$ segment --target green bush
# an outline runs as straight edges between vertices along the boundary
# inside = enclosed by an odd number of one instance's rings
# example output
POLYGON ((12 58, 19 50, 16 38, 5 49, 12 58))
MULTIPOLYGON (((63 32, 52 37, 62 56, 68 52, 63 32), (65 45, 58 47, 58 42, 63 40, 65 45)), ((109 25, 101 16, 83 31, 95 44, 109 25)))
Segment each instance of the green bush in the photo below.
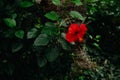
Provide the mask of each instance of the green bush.
MULTIPOLYGON (((8 0, 10 1, 5 0, 1 0, 0 3, 0 35, 0 46, 0 57, 1 55, 0 62, 0 76, 2 80, 40 80, 52 79, 57 80, 63 80, 65 76, 69 74, 71 67, 72 59, 71 55, 72 51, 71 49, 72 45, 67 42, 62 34, 66 31, 68 25, 66 24, 66 20, 70 20, 68 19, 70 18, 65 15, 77 18, 82 20, 84 19, 80 13, 76 11, 71 11, 70 15, 69 13, 61 15, 57 12, 53 10, 49 11, 45 10, 47 8, 44 8, 45 4, 44 0, 40 3, 39 1, 38 5, 34 0, 33 1, 27 0, 8 0), (78 15, 78 17, 75 16, 78 15)), ((52 0, 52 5, 53 3, 55 7, 59 7, 63 5, 62 4, 59 0, 52 0)), ((75 1, 69 1, 77 6, 82 5, 81 1, 77 0, 73 0, 75 1)))

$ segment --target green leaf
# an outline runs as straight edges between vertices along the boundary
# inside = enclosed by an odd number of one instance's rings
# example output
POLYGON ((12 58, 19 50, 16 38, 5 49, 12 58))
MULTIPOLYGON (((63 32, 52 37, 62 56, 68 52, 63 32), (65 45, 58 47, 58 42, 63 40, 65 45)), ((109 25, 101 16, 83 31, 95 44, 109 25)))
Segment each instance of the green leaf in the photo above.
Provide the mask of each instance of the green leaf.
POLYGON ((52 0, 52 3, 57 6, 60 6, 61 4, 60 0, 52 0))
POLYGON ((49 43, 49 39, 47 35, 45 34, 41 34, 35 39, 34 44, 34 46, 44 46, 48 44, 49 43))
POLYGON ((27 34, 27 37, 28 39, 35 38, 37 35, 38 30, 36 28, 32 28, 27 34))
POLYGON ((17 44, 13 44, 12 47, 12 52, 14 53, 18 51, 23 48, 23 44, 21 43, 15 43, 17 44))
POLYGON ((24 35, 24 31, 23 30, 19 30, 15 32, 15 36, 21 39, 23 39, 24 35))
POLYGON ((53 21, 58 20, 59 19, 59 15, 54 11, 52 11, 47 13, 44 15, 44 16, 49 19, 53 21))
POLYGON ((58 29, 55 25, 51 24, 49 24, 47 23, 45 27, 44 25, 44 27, 41 32, 41 33, 46 34, 50 36, 53 36, 58 34, 58 29))
POLYGON ((74 18, 78 19, 83 21, 84 19, 84 18, 79 12, 75 11, 71 11, 69 14, 74 18))
POLYGON ((13 28, 16 26, 16 22, 15 19, 7 18, 5 18, 3 19, 5 23, 8 27, 13 28))
POLYGON ((84 80, 85 76, 79 76, 79 80, 84 80))
POLYGON ((47 59, 45 58, 37 58, 37 61, 38 65, 40 68, 45 66, 47 62, 47 59))
POLYGON ((45 26, 50 27, 56 26, 53 24, 55 23, 49 22, 47 22, 46 21, 45 26))
POLYGON ((47 59, 49 62, 54 62, 52 61, 56 60, 59 55, 59 49, 56 47, 51 47, 53 48, 49 48, 46 50, 46 54, 45 55, 47 59))
POLYGON ((93 39, 98 42, 99 42, 101 37, 100 35, 95 35, 97 36, 93 39))
POLYGON ((26 8, 33 6, 33 3, 29 1, 22 1, 20 4, 21 7, 26 8))
POLYGON ((73 4, 74 2, 76 6, 78 6, 82 5, 82 4, 81 0, 72 0, 73 4))
POLYGON ((43 25, 39 24, 35 24, 35 28, 38 28, 39 29, 43 27, 43 25))
POLYGON ((16 13, 12 14, 11 13, 11 18, 14 19, 18 16, 17 15, 16 13))
POLYGON ((101 38, 101 35, 95 35, 97 36, 94 38, 99 39, 101 38))
POLYGON ((70 46, 65 39, 61 38, 59 38, 58 41, 61 45, 64 50, 70 50, 72 48, 70 46))
POLYGON ((97 49, 101 50, 101 49, 98 43, 93 43, 93 47, 94 45, 97 49))

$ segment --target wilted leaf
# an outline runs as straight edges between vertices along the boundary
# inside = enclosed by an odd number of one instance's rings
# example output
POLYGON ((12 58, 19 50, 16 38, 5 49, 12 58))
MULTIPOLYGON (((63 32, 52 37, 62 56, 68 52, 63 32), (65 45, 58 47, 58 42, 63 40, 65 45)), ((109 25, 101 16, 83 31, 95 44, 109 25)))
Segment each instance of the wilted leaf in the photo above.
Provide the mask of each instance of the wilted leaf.
POLYGON ((23 30, 19 30, 15 32, 15 36, 21 39, 23 39, 24 35, 24 31, 23 30))
POLYGON ((49 43, 49 39, 47 35, 45 34, 41 34, 35 39, 34 44, 34 46, 43 46, 48 44, 49 43))
POLYGON ((3 19, 5 23, 8 27, 13 28, 16 26, 16 21, 13 19, 9 18, 5 18, 3 19))
POLYGON ((52 11, 50 12, 45 14, 44 16, 49 19, 54 21, 59 19, 59 15, 54 11, 52 11))
POLYGON ((79 12, 75 11, 71 11, 69 14, 74 18, 78 19, 83 21, 84 19, 84 18, 79 12))
POLYGON ((40 4, 42 0, 35 0, 36 3, 40 4))

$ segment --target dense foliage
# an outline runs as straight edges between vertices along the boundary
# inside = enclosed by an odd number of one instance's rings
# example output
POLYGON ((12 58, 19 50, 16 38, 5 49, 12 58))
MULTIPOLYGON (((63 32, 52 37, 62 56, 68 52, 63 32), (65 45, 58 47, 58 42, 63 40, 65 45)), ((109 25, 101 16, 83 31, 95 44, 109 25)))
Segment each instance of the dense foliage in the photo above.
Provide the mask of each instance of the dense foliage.
POLYGON ((120 55, 119 57, 120 49, 119 50, 120 42, 120 37, 119 39, 120 34, 120 30, 119 28, 120 24, 119 20, 120 14, 120 8, 119 4, 120 2, 117 0, 87 0, 87 5, 88 13, 87 11, 88 17, 88 21, 91 20, 90 24, 89 25, 89 34, 90 38, 89 38, 87 43, 89 46, 88 45, 88 50, 89 54, 95 58, 96 58, 95 61, 96 61, 102 66, 103 70, 101 70, 102 73, 100 74, 104 75, 103 79, 107 80, 111 79, 112 80, 119 80, 120 78, 120 71, 119 67, 120 61, 119 63, 120 55), (108 75, 110 76, 105 76, 108 75), (107 61, 107 65, 106 63, 107 61), (93 45, 95 46, 92 46, 93 45))
POLYGON ((120 51, 118 46, 120 45, 120 41, 119 43, 120 37, 119 39, 120 33, 119 27, 120 25, 119 20, 120 14, 120 10, 119 1, 115 0, 100 0, 102 1, 96 0, 87 0, 88 2, 88 19, 91 19, 92 21, 89 26, 91 28, 90 33, 93 37, 93 38, 98 35, 98 38, 101 38, 99 42, 98 43, 100 47, 101 47, 103 52, 106 52, 101 55, 106 56, 104 57, 109 58, 113 61, 115 62, 112 62, 116 64, 116 65, 120 63, 117 61, 119 57, 118 56, 120 51))
MULTIPOLYGON (((0 76, 2 80, 10 79, 15 80, 37 80, 41 79, 43 80, 48 78, 49 79, 55 79, 60 80, 64 78, 70 71, 70 67, 72 60, 70 56, 71 50, 71 44, 70 44, 65 40, 64 35, 67 29, 65 29, 69 26, 65 23, 67 19, 68 21, 70 16, 79 20, 84 20, 84 18, 79 12, 71 10, 68 14, 64 14, 60 15, 56 10, 47 10, 49 7, 41 7, 46 5, 44 4, 49 2, 44 0, 39 2, 26 0, 8 0, 10 1, 5 0, 1 0, 0 3, 0 20, 0 35, 1 40, 0 42, 1 46, 0 47, 0 54, 1 58, 0 69, 0 76), (66 16, 71 15, 68 17, 66 16)), ((48 4, 52 4, 50 7, 54 6, 54 8, 62 6, 62 3, 58 0, 53 0, 48 4)), ((81 1, 72 1, 72 0, 69 2, 77 6, 82 5, 81 1)))

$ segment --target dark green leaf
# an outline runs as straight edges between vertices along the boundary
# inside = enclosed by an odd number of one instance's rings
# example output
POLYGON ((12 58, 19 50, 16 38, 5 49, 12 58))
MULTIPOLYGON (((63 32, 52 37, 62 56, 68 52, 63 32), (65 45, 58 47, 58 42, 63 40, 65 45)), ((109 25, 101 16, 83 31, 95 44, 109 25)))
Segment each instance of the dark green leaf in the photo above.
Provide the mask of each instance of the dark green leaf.
POLYGON ((45 26, 50 27, 55 27, 54 23, 51 22, 47 22, 46 21, 45 26))
POLYGON ((44 16, 49 19, 54 21, 59 19, 59 15, 54 11, 52 11, 50 12, 45 14, 44 16))
POLYGON ((34 46, 43 46, 48 44, 49 43, 49 39, 47 35, 45 34, 41 34, 35 39, 34 44, 34 46))
POLYGON ((70 50, 71 49, 70 45, 66 42, 67 41, 62 38, 59 38, 58 41, 61 45, 64 50, 70 50))
POLYGON ((17 14, 15 13, 11 15, 12 19, 15 19, 17 16, 17 14))
POLYGON ((78 6, 82 5, 82 4, 81 0, 72 0, 73 3, 76 3, 74 4, 78 6))
POLYGON ((24 35, 24 31, 23 30, 19 30, 15 32, 15 36, 21 39, 23 39, 24 35))
POLYGON ((27 38, 30 39, 36 37, 37 33, 38 30, 36 28, 32 28, 27 34, 27 38))
POLYGON ((44 26, 44 27, 41 32, 41 33, 46 34, 52 36, 59 34, 58 33, 58 28, 55 26, 51 24, 45 24, 48 26, 44 26))
POLYGON ((83 21, 84 19, 84 18, 79 12, 75 11, 71 11, 70 14, 72 17, 83 21))
POLYGON ((60 6, 61 4, 60 0, 52 0, 52 3, 57 6, 60 6))
POLYGON ((16 21, 13 19, 9 18, 5 18, 3 19, 5 23, 8 27, 13 28, 16 26, 16 21))
POLYGON ((20 3, 20 6, 24 8, 30 7, 33 6, 33 3, 29 1, 24 1, 20 3))
POLYGON ((47 59, 49 62, 54 62, 52 61, 56 60, 59 55, 59 49, 56 47, 51 47, 53 48, 49 48, 46 50, 46 54, 45 55, 47 59))
POLYGON ((22 48, 23 48, 23 44, 21 43, 15 43, 17 44, 13 44, 12 47, 12 52, 14 53, 18 51, 22 48))
POLYGON ((5 31, 4 30, 3 34, 5 38, 10 38, 14 37, 13 33, 14 35, 14 30, 13 29, 9 29, 5 31))
POLYGON ((45 66, 47 62, 46 58, 38 58, 37 61, 39 67, 44 67, 45 66))

